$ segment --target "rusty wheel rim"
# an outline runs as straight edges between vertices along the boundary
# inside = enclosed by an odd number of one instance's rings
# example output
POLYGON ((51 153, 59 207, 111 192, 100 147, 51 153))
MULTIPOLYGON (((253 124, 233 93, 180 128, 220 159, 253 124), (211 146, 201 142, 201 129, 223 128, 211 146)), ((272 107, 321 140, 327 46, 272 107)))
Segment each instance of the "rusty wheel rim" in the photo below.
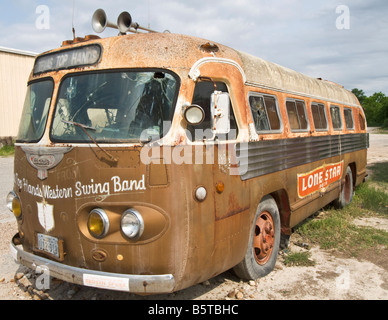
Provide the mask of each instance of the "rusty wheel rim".
POLYGON ((253 251, 255 259, 258 264, 263 265, 268 261, 271 256, 274 247, 275 237, 275 229, 273 220, 271 215, 268 211, 263 211, 259 216, 256 222, 253 238, 253 251))

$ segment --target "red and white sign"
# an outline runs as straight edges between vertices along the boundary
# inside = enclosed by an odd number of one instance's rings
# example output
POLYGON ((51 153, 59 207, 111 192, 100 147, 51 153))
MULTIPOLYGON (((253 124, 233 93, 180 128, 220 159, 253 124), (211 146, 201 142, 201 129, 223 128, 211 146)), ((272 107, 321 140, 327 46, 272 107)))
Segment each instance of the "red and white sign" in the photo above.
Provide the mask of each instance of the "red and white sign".
POLYGON ((107 289, 121 291, 128 291, 129 293, 129 280, 124 278, 115 277, 109 276, 105 276, 90 274, 83 274, 83 284, 86 286, 104 289, 107 289))
POLYGON ((299 198, 303 198, 316 192, 320 191, 324 192, 329 185, 341 179, 343 172, 344 161, 340 161, 342 162, 331 164, 325 165, 314 170, 308 173, 298 174, 298 194, 299 198))

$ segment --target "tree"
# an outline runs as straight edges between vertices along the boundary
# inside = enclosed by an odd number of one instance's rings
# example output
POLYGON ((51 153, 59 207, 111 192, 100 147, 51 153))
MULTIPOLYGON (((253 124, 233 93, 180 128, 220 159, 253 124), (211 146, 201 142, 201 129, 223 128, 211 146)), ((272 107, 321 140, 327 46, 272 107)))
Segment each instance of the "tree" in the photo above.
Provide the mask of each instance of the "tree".
POLYGON ((355 88, 352 90, 353 95, 354 94, 355 94, 359 101, 362 106, 364 101, 367 98, 363 90, 362 90, 355 88))
POLYGON ((388 127, 388 97, 381 92, 377 92, 372 95, 368 97, 365 95, 364 91, 356 88, 351 91, 356 95, 360 103, 363 107, 365 111, 366 118, 369 126, 381 126, 388 127))
POLYGON ((387 110, 388 105, 387 104, 387 97, 383 93, 379 92, 372 94, 374 95, 365 98, 363 106, 365 110, 366 115, 369 125, 374 126, 382 126, 384 123, 386 117, 388 117, 387 110))

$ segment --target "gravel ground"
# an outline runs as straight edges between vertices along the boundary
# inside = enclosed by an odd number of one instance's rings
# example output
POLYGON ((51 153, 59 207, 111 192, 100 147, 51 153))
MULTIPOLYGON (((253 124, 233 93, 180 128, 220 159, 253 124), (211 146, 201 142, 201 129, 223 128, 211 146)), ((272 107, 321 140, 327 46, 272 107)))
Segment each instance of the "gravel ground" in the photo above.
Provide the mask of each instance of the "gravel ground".
MULTIPOLYGON (((386 250, 379 256, 367 254, 362 255, 358 259, 341 257, 333 251, 326 251, 316 247, 308 248, 312 258, 316 263, 314 267, 285 267, 280 256, 274 271, 266 277, 256 281, 242 282, 230 272, 226 272, 199 285, 171 294, 142 297, 132 294, 103 290, 72 285, 68 283, 52 279, 48 290, 40 291, 35 281, 39 276, 26 268, 15 263, 9 253, 9 243, 17 228, 13 216, 4 205, 0 205, 0 300, 29 300, 33 299, 68 300, 108 300, 112 299, 125 300, 240 300, 299 300, 303 299, 320 300, 328 299, 339 300, 347 299, 362 300, 388 300, 388 254, 386 250)), ((368 163, 388 161, 388 135, 381 135, 371 134, 371 145, 368 155, 368 163)), ((4 204, 3 200, 12 188, 13 158, 0 158, 0 203, 4 204)), ((356 225, 362 223, 388 231, 388 224, 387 219, 377 219, 355 220, 356 225)), ((295 234, 291 238, 291 251, 306 251, 305 246, 301 246, 295 234)))

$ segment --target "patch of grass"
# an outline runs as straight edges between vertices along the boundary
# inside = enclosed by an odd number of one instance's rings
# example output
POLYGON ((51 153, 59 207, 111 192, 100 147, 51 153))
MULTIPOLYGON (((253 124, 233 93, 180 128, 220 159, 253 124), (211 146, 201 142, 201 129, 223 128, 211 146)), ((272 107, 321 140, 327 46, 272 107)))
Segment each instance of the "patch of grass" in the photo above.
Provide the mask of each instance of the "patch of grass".
POLYGON ((354 216, 349 214, 346 210, 330 210, 324 219, 313 219, 302 225, 298 228, 296 232, 309 241, 317 244, 323 249, 336 249, 342 252, 355 256, 363 249, 383 249, 388 250, 388 232, 367 227, 360 227, 353 224, 352 221, 354 216))
POLYGON ((0 156, 1 156, 5 157, 14 155, 14 146, 5 146, 1 148, 0 149, 0 156))
POLYGON ((386 128, 385 128, 382 127, 377 129, 372 133, 377 134, 388 134, 388 129, 386 128))
POLYGON ((378 183, 383 183, 388 185, 388 162, 382 162, 380 163, 376 163, 370 166, 368 166, 368 169, 372 170, 371 180, 378 183))
POLYGON ((316 262, 310 259, 311 254, 308 252, 292 252, 285 256, 284 260, 284 264, 287 266, 314 266, 316 262))
POLYGON ((388 250, 388 232, 367 227, 356 226, 353 222, 354 218, 362 217, 379 216, 383 218, 388 218, 388 194, 383 186, 388 178, 388 169, 377 166, 380 171, 378 175, 380 182, 374 181, 373 178, 369 181, 360 185, 356 191, 351 204, 342 210, 338 210, 331 208, 325 208, 325 213, 322 217, 316 218, 312 218, 297 227, 295 231, 303 237, 304 241, 317 244, 323 249, 336 249, 351 256, 355 256, 364 249, 373 250, 388 250))
POLYGON ((345 242, 345 240, 349 234, 351 225, 350 221, 341 214, 336 210, 328 210, 326 216, 322 219, 311 219, 299 226, 296 231, 298 233, 303 237, 309 239, 305 241, 316 243, 320 245, 321 249, 329 249, 336 248, 341 249, 345 242))
POLYGON ((388 233, 382 230, 377 229, 369 227, 358 227, 357 233, 355 233, 355 235, 352 240, 354 241, 353 245, 355 246, 360 244, 361 248, 362 249, 366 248, 383 247, 388 250, 388 233))
POLYGON ((356 191, 353 201, 349 208, 346 208, 343 210, 348 211, 351 209, 356 212, 372 211, 376 214, 380 215, 384 215, 388 217, 388 194, 386 191, 385 187, 378 183, 376 185, 372 180, 359 186, 356 191))

